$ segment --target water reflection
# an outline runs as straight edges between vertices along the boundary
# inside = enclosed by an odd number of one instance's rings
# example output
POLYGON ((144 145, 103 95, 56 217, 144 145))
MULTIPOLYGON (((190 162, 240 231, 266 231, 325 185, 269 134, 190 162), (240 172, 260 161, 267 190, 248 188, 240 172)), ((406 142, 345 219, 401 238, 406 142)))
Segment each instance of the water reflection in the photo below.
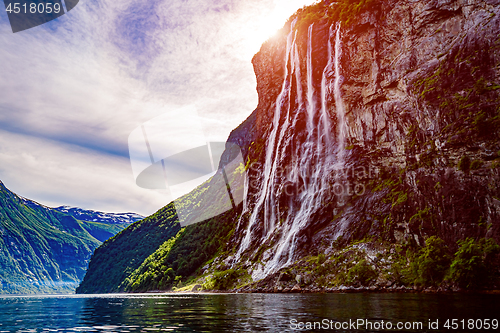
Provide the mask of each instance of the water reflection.
MULTIPOLYGON (((500 295, 454 295, 392 294, 363 294, 173 294, 91 295, 4 297, 0 298, 0 332, 143 332, 157 331, 186 332, 292 332, 291 319, 298 323, 327 321, 332 323, 366 319, 370 321, 401 322, 422 322, 426 330, 429 320, 440 319, 440 329, 432 332, 445 332, 443 325, 446 319, 499 319, 500 295)), ((354 330, 344 329, 339 332, 350 332, 354 330)))

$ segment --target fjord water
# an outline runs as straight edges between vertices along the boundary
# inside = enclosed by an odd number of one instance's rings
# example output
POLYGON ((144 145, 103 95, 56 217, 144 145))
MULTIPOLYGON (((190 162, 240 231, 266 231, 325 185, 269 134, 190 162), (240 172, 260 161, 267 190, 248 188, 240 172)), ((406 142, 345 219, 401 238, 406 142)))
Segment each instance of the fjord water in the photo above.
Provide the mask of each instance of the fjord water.
MULTIPOLYGON (((46 296, 5 296, 0 298, 0 332, 153 332, 292 332, 297 331, 291 323, 320 321, 343 321, 366 319, 370 321, 413 322, 418 321, 423 322, 424 330, 401 330, 407 332, 450 332, 442 327, 447 319, 500 319, 500 295, 463 294, 437 295, 429 294, 348 293, 344 294, 125 294, 46 296), (431 330, 427 328, 429 320, 434 321, 439 318, 439 330, 431 330)), ((354 330, 344 329, 337 332, 350 332, 354 330)), ((369 332, 375 330, 359 330, 369 332)))

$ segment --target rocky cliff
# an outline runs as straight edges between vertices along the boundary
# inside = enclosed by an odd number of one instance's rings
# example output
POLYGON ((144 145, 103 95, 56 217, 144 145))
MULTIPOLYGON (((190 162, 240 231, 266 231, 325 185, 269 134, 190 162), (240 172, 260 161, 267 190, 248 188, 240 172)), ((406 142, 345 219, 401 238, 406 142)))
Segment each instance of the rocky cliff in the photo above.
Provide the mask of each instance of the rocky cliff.
MULTIPOLYGON (((246 163, 245 199, 243 204, 221 217, 219 229, 213 227, 218 219, 187 227, 185 233, 159 249, 130 277, 124 290, 158 290, 159 281, 167 281, 159 289, 167 288, 184 284, 199 283, 206 289, 226 289, 272 291, 326 290, 352 288, 393 289, 430 287, 449 288, 493 288, 497 283, 500 234, 500 1, 494 0, 410 0, 361 0, 357 1, 324 1, 300 10, 290 18, 278 35, 267 41, 253 59, 260 102, 251 116, 229 136, 229 141, 241 146, 246 163), (205 252, 183 258, 194 239, 203 244, 211 242, 208 258, 205 252)), ((222 163, 230 158, 226 152, 222 163)))
POLYGON ((500 12, 499 1, 401 1, 374 1, 358 10, 354 19, 332 20, 340 3, 322 4, 304 9, 291 18, 280 35, 265 43, 253 60, 258 84, 259 104, 255 114, 255 127, 248 155, 248 199, 232 240, 236 252, 223 260, 230 267, 248 269, 254 280, 261 279, 312 254, 334 254, 333 245, 342 247, 364 238, 372 256, 380 252, 385 242, 420 247, 431 236, 440 237, 452 253, 458 249, 457 241, 467 237, 500 239, 499 163, 500 151, 500 12))

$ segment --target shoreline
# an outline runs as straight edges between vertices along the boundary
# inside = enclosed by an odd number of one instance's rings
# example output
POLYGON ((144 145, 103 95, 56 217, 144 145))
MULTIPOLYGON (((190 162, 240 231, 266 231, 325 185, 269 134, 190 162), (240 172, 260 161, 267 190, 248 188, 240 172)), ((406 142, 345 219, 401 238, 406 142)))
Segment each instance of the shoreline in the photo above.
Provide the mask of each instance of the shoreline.
POLYGON ((406 287, 390 288, 392 289, 383 288, 373 289, 375 288, 351 287, 346 287, 344 288, 329 288, 318 290, 303 289, 299 290, 289 290, 285 289, 281 291, 276 291, 264 288, 253 289, 247 290, 243 289, 229 290, 169 290, 171 291, 157 290, 149 291, 134 293, 136 292, 126 292, 122 294, 333 294, 356 293, 393 293, 398 294, 402 293, 425 294, 483 294, 500 295, 500 289, 480 290, 466 290, 462 289, 458 290, 445 290, 437 288, 427 288, 420 290, 414 288, 406 287))

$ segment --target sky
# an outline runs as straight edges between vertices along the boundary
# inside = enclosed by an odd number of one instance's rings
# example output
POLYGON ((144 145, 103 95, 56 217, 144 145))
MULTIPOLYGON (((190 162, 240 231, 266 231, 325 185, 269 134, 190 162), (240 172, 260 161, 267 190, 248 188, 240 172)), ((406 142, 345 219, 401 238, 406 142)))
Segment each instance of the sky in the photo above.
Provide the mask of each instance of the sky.
POLYGON ((176 115, 185 108, 196 111, 196 117, 207 139, 225 139, 257 106, 256 82, 251 60, 263 42, 274 34, 298 8, 313 2, 308 0, 123 0, 81 0, 73 10, 51 22, 22 32, 12 33, 6 12, 0 9, 0 180, 13 192, 51 207, 65 205, 109 212, 134 212, 145 215, 152 214, 173 199, 167 191, 142 188, 136 185, 129 154, 128 139, 131 133, 145 123, 166 114, 176 115))

